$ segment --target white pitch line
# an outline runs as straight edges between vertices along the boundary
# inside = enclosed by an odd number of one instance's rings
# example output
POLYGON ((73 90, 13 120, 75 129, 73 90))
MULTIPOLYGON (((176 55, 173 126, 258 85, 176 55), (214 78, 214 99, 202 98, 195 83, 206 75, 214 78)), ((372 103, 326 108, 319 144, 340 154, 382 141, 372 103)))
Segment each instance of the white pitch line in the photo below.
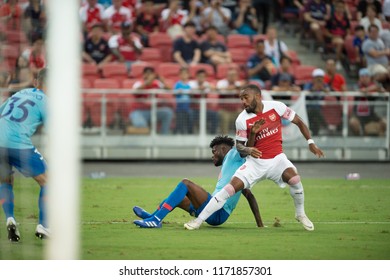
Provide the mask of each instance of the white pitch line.
MULTIPOLYGON (((321 221, 315 222, 317 221, 313 221, 313 223, 318 224, 334 224, 338 225, 344 224, 342 225, 349 224, 390 224, 390 221, 321 221)), ((129 221, 125 222, 125 221, 121 222, 113 221, 115 222, 107 221, 96 221, 92 222, 82 222, 82 224, 86 225, 113 224, 132 224, 132 221, 129 221)), ((253 224, 253 222, 226 222, 226 224, 253 224)), ((292 224, 299 223, 296 221, 284 221, 286 222, 281 222, 281 224, 292 224)), ((271 221, 266 221, 263 223, 268 224, 273 224, 274 222, 275 221, 269 222, 271 221)), ((168 222, 171 224, 181 224, 181 222, 168 222)))

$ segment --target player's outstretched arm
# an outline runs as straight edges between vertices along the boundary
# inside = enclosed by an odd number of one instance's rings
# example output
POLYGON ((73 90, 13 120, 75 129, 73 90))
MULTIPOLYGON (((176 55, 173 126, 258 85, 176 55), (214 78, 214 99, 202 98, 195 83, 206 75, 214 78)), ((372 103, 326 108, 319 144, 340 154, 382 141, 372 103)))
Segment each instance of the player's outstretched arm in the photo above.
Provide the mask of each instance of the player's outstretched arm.
POLYGON ((252 192, 248 189, 244 189, 243 191, 242 189, 242 194, 244 195, 248 202, 252 212, 255 218, 257 226, 260 227, 264 227, 261 217, 257 201, 255 197, 252 192))
POLYGON ((292 122, 293 123, 298 126, 302 134, 308 142, 310 151, 319 158, 323 157, 325 156, 322 150, 316 146, 314 142, 311 138, 310 132, 308 127, 307 126, 300 117, 296 114, 292 122), (309 139, 311 140, 309 144, 309 139))
POLYGON ((239 153, 240 153, 241 157, 245 157, 249 155, 253 156, 253 157, 257 158, 261 157, 262 154, 261 151, 257 150, 257 148, 253 147, 247 147, 249 146, 245 145, 245 142, 240 141, 236 141, 236 148, 239 153))

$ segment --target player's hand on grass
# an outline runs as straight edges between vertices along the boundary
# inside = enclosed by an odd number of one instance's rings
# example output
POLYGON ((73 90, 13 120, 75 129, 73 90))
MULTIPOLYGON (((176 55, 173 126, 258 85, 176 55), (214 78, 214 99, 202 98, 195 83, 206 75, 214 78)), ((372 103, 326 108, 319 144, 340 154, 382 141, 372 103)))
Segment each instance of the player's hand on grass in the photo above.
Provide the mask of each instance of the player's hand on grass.
POLYGON ((309 145, 309 148, 311 152, 319 158, 325 157, 325 156, 322 150, 319 148, 313 143, 309 145))
POLYGON ((253 124, 253 125, 251 129, 251 133, 255 134, 259 132, 261 128, 261 126, 265 123, 265 119, 261 119, 257 121, 253 124))

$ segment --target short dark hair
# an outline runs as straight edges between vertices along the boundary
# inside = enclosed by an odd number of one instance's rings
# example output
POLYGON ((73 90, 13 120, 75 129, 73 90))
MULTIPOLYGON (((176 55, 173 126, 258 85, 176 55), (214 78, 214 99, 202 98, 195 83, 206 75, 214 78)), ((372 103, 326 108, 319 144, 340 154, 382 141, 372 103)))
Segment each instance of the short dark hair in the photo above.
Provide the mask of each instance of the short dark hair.
POLYGON ((368 29, 369 33, 372 29, 373 28, 374 28, 378 30, 379 30, 379 27, 375 24, 371 24, 368 29))
POLYGON ((244 86, 241 90, 241 92, 246 92, 244 91, 250 90, 254 92, 255 93, 259 93, 261 96, 261 90, 258 86, 253 84, 251 84, 244 86))
POLYGON ((288 56, 286 55, 282 55, 280 58, 280 63, 284 62, 283 61, 283 60, 287 60, 291 63, 292 63, 292 59, 288 56))
POLYGON ((259 44, 263 44, 264 46, 265 40, 263 39, 258 39, 255 44, 257 47, 259 44))
POLYGON ((215 27, 217 26, 211 25, 209 26, 205 29, 206 32, 210 30, 213 30, 218 32, 218 29, 215 27))
POLYGON ((184 24, 184 28, 189 27, 197 28, 196 27, 196 26, 194 22, 190 21, 184 24))
POLYGON ((202 73, 207 74, 206 70, 204 69, 200 69, 196 71, 196 75, 200 74, 204 74, 202 73))
POLYGON ((233 138, 230 137, 226 135, 219 135, 221 136, 217 136, 210 142, 210 146, 208 147, 212 148, 216 145, 224 144, 230 146, 228 147, 233 147, 235 143, 233 139, 233 138))
POLYGON ((143 69, 143 73, 150 72, 155 72, 154 68, 149 66, 148 66, 143 69))
POLYGON ((357 31, 364 31, 364 26, 360 25, 357 25, 354 29, 355 33, 357 31))

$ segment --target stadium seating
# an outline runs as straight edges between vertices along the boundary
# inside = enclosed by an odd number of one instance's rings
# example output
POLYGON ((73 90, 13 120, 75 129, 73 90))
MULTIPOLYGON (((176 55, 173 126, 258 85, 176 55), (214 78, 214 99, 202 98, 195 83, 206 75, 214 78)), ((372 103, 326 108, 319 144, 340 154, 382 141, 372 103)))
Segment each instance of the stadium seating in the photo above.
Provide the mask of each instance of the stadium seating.
POLYGON ((99 72, 99 70, 96 64, 92 64, 84 63, 82 65, 82 75, 83 79, 85 79, 89 80, 90 84, 93 85, 94 80, 95 80, 102 77, 101 76, 99 72))
POLYGON ((173 41, 170 36, 166 33, 162 32, 156 32, 158 33, 153 33, 149 35, 149 43, 150 47, 160 49, 162 60, 165 62, 171 62, 172 60, 172 53, 173 41))
POLYGON ((312 73, 316 68, 315 66, 307 65, 298 65, 293 68, 293 73, 295 77, 296 85, 301 86, 304 84, 312 81, 312 73))
POLYGON ((228 71, 229 69, 234 68, 238 70, 238 72, 240 68, 238 64, 234 63, 229 63, 231 64, 221 64, 217 65, 216 76, 217 79, 222 80, 220 79, 225 79, 228 71))
POLYGON ((123 80, 128 78, 127 68, 125 63, 120 63, 115 62, 111 63, 108 63, 103 65, 102 68, 102 74, 104 78, 116 79, 119 83, 120 84, 123 80))
POLYGON ((17 59, 18 59, 19 55, 19 48, 18 48, 13 45, 3 45, 1 48, 1 52, 0 56, 2 56, 6 62, 8 67, 11 69, 12 69, 15 67, 17 59))
POLYGON ((214 67, 209 64, 200 63, 200 64, 195 65, 191 65, 189 68, 190 77, 193 78, 195 78, 196 74, 196 72, 202 69, 206 71, 208 81, 209 80, 211 80, 215 79, 214 67))
POLYGON ((245 48, 230 48, 229 51, 231 55, 233 63, 236 63, 240 65, 246 65, 247 62, 250 56, 254 54, 255 52, 254 50, 250 50, 245 48))
POLYGON ((253 36, 252 35, 252 39, 253 45, 255 45, 257 41, 261 40, 265 40, 267 39, 267 35, 263 34, 258 34, 253 36))
POLYGON ((158 65, 157 70, 158 75, 162 76, 163 78, 170 79, 177 79, 178 77, 181 66, 179 64, 175 63, 162 63, 158 65))
POLYGON ((284 54, 290 58, 291 60, 292 67, 293 66, 301 65, 301 62, 296 52, 297 51, 291 50, 287 50, 284 54))
POLYGON ((239 34, 229 34, 226 39, 228 49, 234 48, 249 49, 253 48, 250 36, 239 34))
POLYGON ((27 38, 26 35, 23 31, 15 30, 5 30, 5 36, 8 43, 8 44, 17 45, 17 46, 28 43, 27 42, 27 38))
POLYGON ((140 60, 145 62, 154 63, 160 63, 162 62, 162 58, 160 49, 158 48, 144 48, 140 57, 140 60))
POLYGON ((131 69, 129 74, 130 78, 138 78, 142 77, 143 71, 145 67, 152 67, 156 69, 154 70, 157 70, 155 66, 157 65, 147 62, 142 62, 138 63, 132 64, 131 69))
MULTIPOLYGON (((102 103, 102 99, 103 95, 98 93, 87 94, 87 100, 86 105, 89 110, 91 114, 91 119, 94 126, 100 126, 102 121, 101 118, 102 103)), ((117 93, 111 93, 107 90, 106 100, 106 125, 108 126, 113 125, 114 121, 115 114, 118 110, 119 105, 120 101, 119 101, 117 93)), ((119 83, 116 79, 96 79, 93 85, 95 89, 116 89, 120 88, 119 83)))

